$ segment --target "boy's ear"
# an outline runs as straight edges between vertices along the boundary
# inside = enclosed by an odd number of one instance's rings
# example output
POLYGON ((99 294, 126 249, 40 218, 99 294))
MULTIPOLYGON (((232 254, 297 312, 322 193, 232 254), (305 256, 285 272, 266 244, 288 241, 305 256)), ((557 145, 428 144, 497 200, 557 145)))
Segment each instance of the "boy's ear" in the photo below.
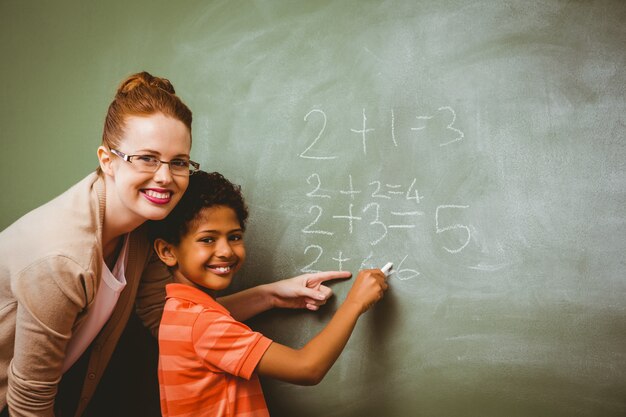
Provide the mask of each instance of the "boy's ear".
POLYGON ((154 243, 154 247, 155 251, 159 257, 167 266, 171 267, 175 267, 177 264, 177 260, 175 252, 173 245, 170 244, 161 238, 157 238, 154 243))

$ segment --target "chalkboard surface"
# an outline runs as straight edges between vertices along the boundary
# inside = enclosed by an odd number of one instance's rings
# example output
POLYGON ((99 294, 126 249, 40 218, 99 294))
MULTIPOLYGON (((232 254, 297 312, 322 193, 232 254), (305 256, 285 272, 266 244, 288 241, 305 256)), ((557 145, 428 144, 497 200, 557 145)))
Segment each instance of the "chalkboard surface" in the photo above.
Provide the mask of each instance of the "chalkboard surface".
MULTIPOLYGON (((218 170, 242 186, 252 211, 247 239, 248 261, 233 290, 309 271, 378 267, 391 260, 395 266, 387 296, 361 319, 344 353, 321 384, 309 388, 264 380, 264 388, 273 416, 626 416, 626 3, 622 1, 286 1, 106 2, 88 6, 78 1, 28 3, 11 0, 0 3, 3 92, 0 115, 3 145, 1 227, 70 186, 94 168, 104 114, 118 81, 141 69, 169 78, 194 112, 193 157, 207 170, 218 170)), ((349 289, 350 281, 333 283, 336 298, 320 312, 269 311, 250 323, 277 341, 296 347, 305 343, 326 323, 349 289)))

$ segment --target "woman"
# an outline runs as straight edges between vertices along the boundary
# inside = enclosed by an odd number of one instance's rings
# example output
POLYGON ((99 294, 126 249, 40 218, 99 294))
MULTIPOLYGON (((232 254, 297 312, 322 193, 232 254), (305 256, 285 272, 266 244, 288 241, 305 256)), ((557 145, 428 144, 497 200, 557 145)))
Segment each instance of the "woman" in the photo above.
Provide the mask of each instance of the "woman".
MULTIPOLYGON (((190 159, 192 113, 176 94, 169 81, 144 72, 131 76, 122 82, 106 116, 102 144, 98 149, 99 169, 58 197, 24 216, 0 234, 0 405, 0 409, 17 416, 81 415, 93 394, 135 304, 138 317, 156 334, 164 301, 164 285, 171 279, 168 270, 153 254, 143 226, 146 221, 163 219, 173 208, 187 188, 189 177, 200 166, 190 159), (81 391, 58 393, 59 383, 70 375, 83 381, 81 391)), ((220 299, 238 320, 243 320, 273 307, 304 308, 315 310, 330 296, 331 290, 322 284, 325 280, 348 277, 349 273, 329 272, 302 276, 257 287, 220 299)))

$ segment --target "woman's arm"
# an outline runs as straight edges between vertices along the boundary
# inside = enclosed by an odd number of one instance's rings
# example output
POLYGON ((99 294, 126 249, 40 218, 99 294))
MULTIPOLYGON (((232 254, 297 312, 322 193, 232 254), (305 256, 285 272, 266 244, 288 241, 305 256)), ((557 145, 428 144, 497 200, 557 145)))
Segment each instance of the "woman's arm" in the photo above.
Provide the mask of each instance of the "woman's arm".
POLYGON ((54 416, 53 407, 59 381, 61 377, 66 347, 71 335, 73 326, 79 311, 86 305, 85 291, 93 281, 82 274, 82 268, 67 258, 58 256, 49 258, 32 266, 13 278, 12 286, 17 302, 15 329, 15 341, 13 357, 8 370, 7 401, 11 416, 54 416), (67 279, 59 280, 60 276, 76 278, 74 283, 67 279))
MULTIPOLYGON (((226 296, 218 298, 218 302, 226 307, 235 319, 244 321, 260 313, 273 308, 305 308, 315 311, 332 296, 332 289, 322 284, 329 280, 350 278, 351 273, 347 271, 329 271, 324 272, 305 274, 292 278, 261 285, 226 296)), ((137 297, 137 312, 146 327, 150 329, 152 334, 156 337, 165 300, 165 285, 172 282, 172 276, 167 267, 153 252, 142 274, 137 297)))
POLYGON ((305 308, 315 311, 332 296, 332 289, 322 284, 328 280, 349 278, 352 273, 345 271, 328 271, 301 275, 296 277, 258 286, 228 296, 217 298, 218 302, 226 307, 235 319, 243 321, 272 308, 305 308))
POLYGON ((257 372, 261 375, 300 385, 314 385, 320 382, 342 352, 354 328, 359 317, 381 298, 387 287, 384 274, 379 270, 366 270, 360 272, 345 301, 339 308, 327 326, 301 349, 293 349, 277 343, 272 343, 257 366, 257 372))
POLYGON ((146 327, 150 330, 153 336, 157 337, 161 318, 166 299, 166 295, 165 286, 173 281, 172 275, 168 268, 152 250, 150 256, 143 271, 139 285, 136 298, 136 311, 138 316, 146 327))

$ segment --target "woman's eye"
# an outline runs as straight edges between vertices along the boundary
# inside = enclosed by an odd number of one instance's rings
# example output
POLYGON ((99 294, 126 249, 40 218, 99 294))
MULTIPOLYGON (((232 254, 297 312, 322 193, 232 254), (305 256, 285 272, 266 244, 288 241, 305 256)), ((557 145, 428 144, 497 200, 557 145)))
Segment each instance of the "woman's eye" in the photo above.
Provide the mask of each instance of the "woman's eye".
POLYGON ((175 160, 170 161, 170 165, 175 167, 182 168, 187 168, 189 167, 189 163, 188 161, 175 159, 175 160))
POLYGON ((138 161, 145 163, 155 163, 157 159, 155 157, 147 155, 140 155, 135 157, 138 161))

